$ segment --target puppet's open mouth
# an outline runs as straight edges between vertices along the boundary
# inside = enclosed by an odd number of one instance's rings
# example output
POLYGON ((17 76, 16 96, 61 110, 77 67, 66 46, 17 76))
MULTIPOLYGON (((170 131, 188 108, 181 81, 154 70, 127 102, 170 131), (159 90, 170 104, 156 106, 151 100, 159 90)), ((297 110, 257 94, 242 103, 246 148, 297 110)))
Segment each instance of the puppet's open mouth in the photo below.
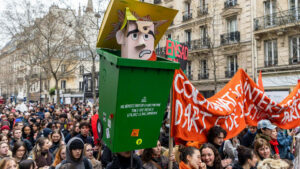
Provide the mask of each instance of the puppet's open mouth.
POLYGON ((141 58, 146 54, 151 54, 151 50, 144 50, 140 52, 139 57, 140 58, 141 58))

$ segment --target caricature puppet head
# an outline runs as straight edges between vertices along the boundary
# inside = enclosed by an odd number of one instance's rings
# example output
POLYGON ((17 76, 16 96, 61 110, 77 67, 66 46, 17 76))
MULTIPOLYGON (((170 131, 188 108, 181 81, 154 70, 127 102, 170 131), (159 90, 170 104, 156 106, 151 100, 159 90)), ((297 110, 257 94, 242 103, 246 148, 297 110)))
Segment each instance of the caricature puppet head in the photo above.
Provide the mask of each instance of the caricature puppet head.
POLYGON ((130 8, 126 8, 126 17, 124 19, 123 25, 122 25, 121 29, 117 31, 116 35, 117 43, 121 45, 121 56, 125 58, 137 59, 148 60, 155 60, 152 55, 154 48, 155 35, 154 34, 155 30, 154 29, 154 25, 152 21, 141 21, 137 20, 135 16, 133 16, 129 9, 130 8))

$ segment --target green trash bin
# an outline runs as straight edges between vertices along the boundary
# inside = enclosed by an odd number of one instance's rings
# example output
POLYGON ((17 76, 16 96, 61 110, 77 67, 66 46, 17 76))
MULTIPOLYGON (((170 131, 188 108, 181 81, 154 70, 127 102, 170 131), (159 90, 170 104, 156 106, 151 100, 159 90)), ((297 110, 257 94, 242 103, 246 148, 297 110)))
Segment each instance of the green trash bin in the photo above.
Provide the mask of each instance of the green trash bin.
POLYGON ((179 69, 180 65, 177 63, 158 57, 157 61, 150 61, 129 59, 120 57, 120 51, 105 49, 98 49, 97 52, 100 56, 99 101, 99 120, 101 124, 98 124, 98 128, 102 134, 102 139, 112 152, 121 152, 147 148, 155 147, 160 133, 160 129, 167 104, 171 87, 175 69, 179 69))

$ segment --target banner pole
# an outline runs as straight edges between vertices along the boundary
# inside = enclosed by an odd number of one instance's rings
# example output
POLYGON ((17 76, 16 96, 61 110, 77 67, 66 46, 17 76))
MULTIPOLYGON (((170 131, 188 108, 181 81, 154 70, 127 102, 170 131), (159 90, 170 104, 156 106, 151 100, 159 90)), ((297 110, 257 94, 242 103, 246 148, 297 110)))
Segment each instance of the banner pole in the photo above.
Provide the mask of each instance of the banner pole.
MULTIPOLYGON (((168 115, 169 119, 169 128, 170 126, 169 133, 169 160, 173 152, 173 137, 171 137, 171 133, 172 123, 171 125, 172 119, 171 120, 172 116, 172 103, 173 99, 172 94, 173 84, 172 82, 172 86, 170 90, 170 105, 169 103, 170 110, 168 115)), ((169 161, 169 169, 172 169, 173 167, 173 163, 170 159, 169 161)))

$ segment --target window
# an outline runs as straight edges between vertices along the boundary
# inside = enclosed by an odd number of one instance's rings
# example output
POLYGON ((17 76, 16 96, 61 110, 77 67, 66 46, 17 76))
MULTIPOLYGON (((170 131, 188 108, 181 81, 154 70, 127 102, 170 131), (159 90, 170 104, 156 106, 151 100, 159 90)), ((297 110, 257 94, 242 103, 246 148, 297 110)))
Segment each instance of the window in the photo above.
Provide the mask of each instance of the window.
POLYGON ((168 34, 167 37, 167 39, 172 39, 172 35, 170 34, 168 34))
POLYGON ((61 72, 65 72, 66 70, 66 65, 62 64, 61 67, 61 72))
POLYGON ((185 42, 189 49, 191 46, 191 30, 186 30, 185 33, 185 42))
POLYGON ((237 18, 235 17, 231 17, 233 18, 228 18, 227 21, 227 32, 229 33, 238 31, 237 30, 237 18))
POLYGON ((82 65, 80 65, 79 70, 80 68, 80 73, 81 75, 84 74, 84 66, 82 65))
POLYGON ((265 50, 265 66, 270 66, 277 65, 278 63, 277 45, 277 40, 267 40, 269 41, 265 41, 265 46, 264 44, 265 50))
POLYGON ((192 80, 192 72, 191 61, 188 61, 187 63, 186 72, 187 78, 190 80, 192 80))
POLYGON ((83 86, 84 88, 83 84, 84 83, 80 81, 79 84, 79 91, 83 91, 83 86))
POLYGON ((205 7, 205 1, 207 0, 199 0, 199 7, 200 9, 204 9, 205 7))
POLYGON ((296 63, 300 63, 300 36, 298 36, 290 38, 290 64, 296 63))
POLYGON ((265 26, 272 26, 274 25, 276 20, 275 19, 276 15, 275 10, 276 12, 276 1, 272 0, 268 0, 264 2, 264 7, 265 19, 264 23, 265 21, 265 26))
POLYGON ((198 76, 198 80, 203 79, 208 79, 208 72, 207 61, 208 60, 204 59, 200 61, 200 68, 198 76))
POLYGON ((92 91, 92 80, 90 79, 88 79, 88 85, 87 83, 88 89, 88 91, 92 91))
POLYGON ((227 69, 225 73, 225 77, 229 78, 233 76, 236 72, 238 68, 237 61, 237 56, 235 55, 231 56, 228 56, 227 59, 227 69))
POLYGON ((61 89, 66 89, 66 80, 61 80, 61 89))
POLYGON ((289 6, 291 13, 297 20, 300 19, 300 0, 290 0, 289 2, 289 6))
POLYGON ((185 2, 184 5, 184 9, 185 7, 183 14, 183 21, 184 21, 188 20, 192 18, 192 14, 190 6, 190 3, 189 2, 185 2))

